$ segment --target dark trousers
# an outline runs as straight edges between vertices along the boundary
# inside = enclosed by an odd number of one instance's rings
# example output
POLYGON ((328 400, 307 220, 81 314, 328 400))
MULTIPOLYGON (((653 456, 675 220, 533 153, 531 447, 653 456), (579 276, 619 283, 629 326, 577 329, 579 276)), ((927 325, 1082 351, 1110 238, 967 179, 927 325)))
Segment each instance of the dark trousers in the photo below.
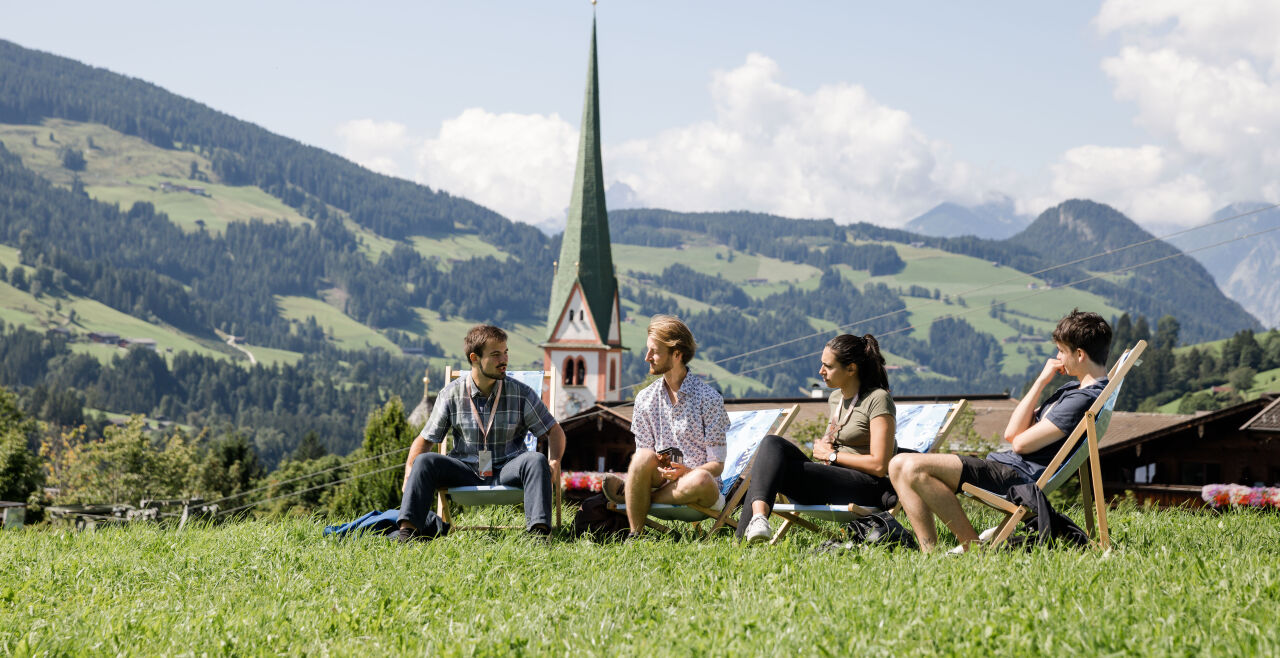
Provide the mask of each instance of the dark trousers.
POLYGON ((751 479, 744 501, 744 514, 749 516, 752 503, 758 500, 765 501, 772 508, 777 494, 781 493, 798 504, 841 504, 854 503, 878 507, 883 504, 885 494, 894 491, 888 477, 877 477, 854 469, 813 462, 793 443, 779 436, 767 435, 757 449, 751 469, 751 479))
POLYGON ((457 459, 434 452, 424 452, 416 458, 403 492, 399 521, 407 521, 421 529, 427 521, 428 512, 435 506, 437 490, 456 486, 475 486, 499 484, 523 489, 526 530, 538 524, 551 527, 551 474, 546 456, 536 452, 525 452, 503 464, 494 477, 484 478, 477 475, 470 466, 457 459))

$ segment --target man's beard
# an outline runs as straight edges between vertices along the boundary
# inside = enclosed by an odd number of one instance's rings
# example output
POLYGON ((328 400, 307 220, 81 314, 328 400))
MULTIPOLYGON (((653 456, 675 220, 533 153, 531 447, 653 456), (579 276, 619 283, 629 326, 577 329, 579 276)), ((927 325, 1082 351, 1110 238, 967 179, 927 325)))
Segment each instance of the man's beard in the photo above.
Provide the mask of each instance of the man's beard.
POLYGON ((649 374, 656 375, 663 375, 668 372, 672 369, 672 364, 668 363, 660 368, 657 364, 650 363, 649 374))
POLYGON ((492 372, 487 371, 483 368, 480 369, 483 375, 493 380, 499 380, 504 378, 504 374, 499 371, 498 367, 494 367, 492 372))

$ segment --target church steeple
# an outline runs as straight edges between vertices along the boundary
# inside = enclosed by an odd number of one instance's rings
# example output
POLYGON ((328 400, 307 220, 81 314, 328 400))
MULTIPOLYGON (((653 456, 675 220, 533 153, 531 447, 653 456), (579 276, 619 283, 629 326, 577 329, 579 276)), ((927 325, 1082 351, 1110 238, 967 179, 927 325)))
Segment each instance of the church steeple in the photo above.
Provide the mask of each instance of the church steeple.
POLYGON ((622 350, 618 290, 612 259, 606 207, 600 141, 599 97, 596 50, 596 27, 593 15, 587 82, 578 155, 566 226, 552 287, 547 324, 547 340, 543 343, 545 368, 556 368, 561 378, 558 397, 553 403, 553 412, 558 417, 571 415, 596 401, 620 399, 621 354, 622 350))
POLYGON ((587 82, 577 163, 570 201, 569 212, 551 295, 547 327, 549 339, 553 339, 556 325, 575 284, 579 284, 602 343, 607 343, 615 320, 613 310, 617 287, 612 261, 602 168, 595 21, 593 17, 587 82))

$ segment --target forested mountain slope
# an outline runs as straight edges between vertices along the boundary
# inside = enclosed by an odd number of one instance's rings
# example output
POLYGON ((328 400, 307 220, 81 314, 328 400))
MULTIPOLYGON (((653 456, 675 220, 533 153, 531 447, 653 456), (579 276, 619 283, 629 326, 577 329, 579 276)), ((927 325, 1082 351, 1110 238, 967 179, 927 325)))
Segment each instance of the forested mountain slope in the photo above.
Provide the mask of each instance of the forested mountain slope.
POLYGON ((1037 252, 1047 261, 1066 262, 1114 250, 1118 252, 1079 264, 1079 269, 1090 272, 1105 272, 1138 266, 1106 287, 1093 285, 1089 288, 1105 295, 1130 311, 1150 317, 1176 316, 1182 324, 1182 335, 1191 342, 1216 339, 1238 329, 1261 329, 1261 325, 1238 303, 1226 297, 1200 263, 1163 241, 1153 240, 1153 236, 1121 213, 1106 205, 1086 200, 1070 200, 1047 210, 1022 232, 1007 241, 1037 252))
MULTIPOLYGON (((323 432, 325 444, 341 452, 354 445, 361 413, 394 393, 415 397, 424 360, 380 351, 400 349, 457 363, 461 334, 471 322, 495 322, 514 329, 518 366, 537 363, 558 240, 461 198, 376 173, 135 79, 0 41, 0 245, 0 260, 12 259, 0 282, 0 312, 23 363, 43 362, 39 369, 0 371, 0 384, 43 389, 44 400, 74 392, 86 406, 118 412, 159 413, 191 423, 214 422, 273 431, 257 443, 273 459, 288 452, 306 430, 323 432), (90 301, 146 324, 179 332, 204 349, 200 358, 92 352, 82 342, 39 344, 28 331, 18 339, 14 323, 33 329, 69 329, 77 337, 103 329, 96 318, 74 317, 64 309, 90 301), (270 365, 225 368, 242 355, 219 342, 229 333, 275 356, 270 365), (304 384, 309 378, 351 393, 338 400, 304 384), (343 342, 340 332, 365 332, 368 340, 343 342), (123 162, 160 164, 122 173, 123 162), (163 189, 182 189, 185 206, 163 189)), ((1257 323, 1224 300, 1202 269, 1091 282, 1085 291, 1059 287, 1089 274, 1081 267, 1028 276, 1065 258, 1032 239, 1056 217, 1109 228, 1078 240, 1087 253, 1126 240, 1125 218, 1104 206, 1072 202, 1047 213, 1021 237, 1006 241, 925 236, 864 224, 848 226, 748 212, 682 213, 650 209, 616 210, 610 217, 624 313, 625 385, 641 381, 644 317, 657 312, 678 312, 691 322, 702 346, 696 368, 732 394, 794 395, 816 381, 816 354, 835 329, 882 335, 897 394, 996 392, 1017 387, 1047 356, 1049 329, 1073 305, 1116 316, 1124 312, 1176 315, 1188 339, 1221 338, 1257 323), (1154 285, 1163 277, 1179 286, 1154 285)))

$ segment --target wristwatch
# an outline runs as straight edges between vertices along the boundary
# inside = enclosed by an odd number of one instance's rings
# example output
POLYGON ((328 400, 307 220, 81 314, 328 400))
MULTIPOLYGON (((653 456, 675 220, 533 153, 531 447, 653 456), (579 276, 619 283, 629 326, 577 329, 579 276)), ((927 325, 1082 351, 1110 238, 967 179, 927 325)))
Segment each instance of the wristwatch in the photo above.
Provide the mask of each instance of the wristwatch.
POLYGON ((829 465, 837 465, 838 450, 833 447, 826 460, 829 465))

